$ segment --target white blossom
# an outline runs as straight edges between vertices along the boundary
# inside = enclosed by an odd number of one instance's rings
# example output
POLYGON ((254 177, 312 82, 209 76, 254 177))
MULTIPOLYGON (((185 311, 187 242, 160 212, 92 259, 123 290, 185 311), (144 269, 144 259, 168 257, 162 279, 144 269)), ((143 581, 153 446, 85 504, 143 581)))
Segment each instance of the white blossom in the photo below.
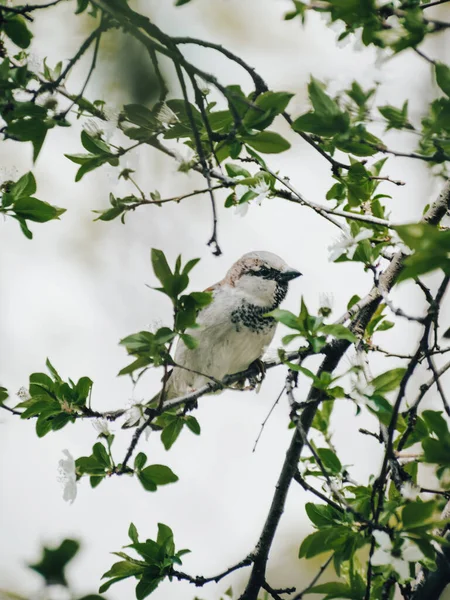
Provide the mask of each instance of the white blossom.
POLYGON ((16 167, 12 166, 13 167, 7 167, 3 166, 1 167, 0 168, 0 185, 2 185, 9 181, 15 180, 17 178, 18 174, 18 170, 16 167))
POLYGON ((164 125, 170 125, 179 121, 177 116, 169 107, 166 103, 163 103, 160 109, 157 114, 156 118, 164 125))
POLYGON ((106 142, 110 141, 117 128, 119 112, 113 109, 105 109, 104 114, 106 119, 101 119, 97 117, 91 117, 85 120, 82 126, 83 128, 91 137, 98 138, 102 137, 106 142))
POLYGON ((34 53, 30 53, 28 57, 27 66, 29 70, 38 73, 41 71, 43 64, 43 59, 41 55, 34 53))
POLYGON ((336 33, 336 44, 338 48, 343 48, 348 45, 351 39, 351 34, 347 35, 341 39, 338 38, 346 31, 346 26, 345 22, 340 19, 337 19, 328 25, 329 29, 330 29, 336 33))
POLYGON ((390 57, 384 48, 377 47, 376 50, 376 57, 375 61, 374 66, 377 70, 380 70, 384 64, 390 57))
POLYGON ((258 195, 251 201, 261 206, 262 201, 267 197, 270 191, 270 188, 268 184, 265 179, 261 179, 249 190, 258 195))
POLYGON ((334 302, 334 297, 332 293, 321 293, 319 296, 319 301, 320 305, 319 312, 324 317, 328 316, 331 314, 334 302))
POLYGON ((23 386, 18 390, 18 391, 16 394, 22 402, 25 401, 29 400, 31 397, 31 396, 28 389, 23 386))
POLYGON ((322 20, 327 25, 329 25, 332 19, 331 14, 329 11, 319 11, 319 15, 322 20))
POLYGON ((329 259, 332 262, 341 256, 345 254, 348 258, 352 259, 357 249, 358 243, 373 236, 373 231, 368 229, 362 229, 354 238, 348 233, 344 233, 341 238, 327 248, 330 252, 329 259))
POLYGON ((59 473, 58 480, 63 486, 63 500, 73 503, 77 495, 77 488, 76 477, 75 462, 73 457, 67 449, 63 449, 63 454, 67 457, 60 460, 58 470, 59 473))
POLYGON ((362 29, 360 29, 355 32, 354 36, 354 40, 353 49, 356 52, 361 52, 364 48, 365 47, 362 40, 362 29))
POLYGON ((249 202, 244 202, 235 206, 234 213, 237 216, 243 217, 247 214, 249 206, 249 202))
POLYGON ((185 152, 180 152, 179 150, 175 150, 173 154, 174 158, 178 164, 178 171, 183 172, 187 172, 191 169, 193 160, 195 156, 194 152, 191 148, 185 147, 185 152))
POLYGON ((92 424, 94 428, 100 436, 101 435, 108 437, 111 433, 109 430, 107 419, 99 418, 93 421, 92 424))
POLYGON ((346 29, 346 25, 344 21, 340 19, 338 19, 334 21, 329 25, 329 29, 330 29, 339 35, 345 31, 346 29))
POLYGON ((268 184, 262 177, 253 187, 248 188, 248 190, 246 186, 236 186, 235 191, 237 198, 239 199, 249 190, 256 194, 256 197, 248 201, 239 203, 235 208, 235 214, 242 217, 246 215, 248 211, 249 205, 254 203, 260 206, 263 200, 267 197, 270 192, 270 188, 268 184))
POLYGON ((154 320, 148 324, 147 328, 149 332, 155 334, 163 325, 163 321, 160 319, 156 319, 154 320))
POLYGON ((405 481, 401 487, 400 492, 403 498, 414 501, 415 500, 416 500, 420 492, 420 490, 418 486, 417 486, 413 483, 409 481, 405 481))
POLYGON ((82 127, 85 132, 88 133, 91 137, 98 138, 102 136, 104 132, 101 124, 101 120, 96 118, 89 118, 83 123, 82 127))
POLYGON ((140 422, 143 417, 143 408, 140 404, 136 403, 130 406, 127 410, 125 414, 126 415, 126 419, 124 423, 124 427, 130 427, 139 426, 140 422))
POLYGON ((381 40, 384 44, 389 45, 394 44, 404 37, 408 32, 403 26, 396 15, 392 15, 387 18, 385 23, 389 27, 384 29, 376 34, 377 38, 381 40))
POLYGON ((409 568, 409 562, 417 562, 425 557, 417 545, 407 538, 403 538, 402 545, 400 551, 400 556, 393 554, 393 543, 389 536, 386 532, 378 530, 374 530, 373 535, 378 546, 373 555, 370 562, 374 566, 390 565, 393 570, 397 573, 402 581, 407 581, 410 579, 409 568))
POLYGON ((353 387, 349 395, 353 400, 359 404, 367 404, 369 399, 373 395, 375 391, 375 387, 372 385, 367 383, 360 374, 353 384, 353 387))
MULTIPOLYGON (((140 403, 134 401, 130 401, 129 406, 125 413, 126 419, 123 425, 124 428, 138 427, 144 424, 144 423, 147 418, 145 414, 145 407, 140 403)), ((151 432, 151 428, 147 427, 144 432, 145 440, 148 441, 151 432)))

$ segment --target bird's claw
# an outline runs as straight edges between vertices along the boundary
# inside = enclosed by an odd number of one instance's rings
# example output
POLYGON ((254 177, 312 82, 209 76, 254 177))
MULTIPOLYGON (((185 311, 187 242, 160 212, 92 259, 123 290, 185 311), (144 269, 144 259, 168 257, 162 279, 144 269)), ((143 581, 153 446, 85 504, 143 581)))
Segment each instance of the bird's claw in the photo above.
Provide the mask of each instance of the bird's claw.
POLYGON ((253 363, 251 363, 250 367, 257 372, 253 375, 248 376, 249 385, 249 389, 257 389, 258 392, 265 377, 266 370, 264 363, 260 359, 256 359, 253 363))

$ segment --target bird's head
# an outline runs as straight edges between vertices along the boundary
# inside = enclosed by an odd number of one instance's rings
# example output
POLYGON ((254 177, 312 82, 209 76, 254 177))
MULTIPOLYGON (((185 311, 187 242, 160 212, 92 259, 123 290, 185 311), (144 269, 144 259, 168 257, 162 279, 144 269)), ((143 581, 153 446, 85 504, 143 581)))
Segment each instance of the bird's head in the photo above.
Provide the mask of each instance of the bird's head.
POLYGON ((299 271, 288 266, 286 262, 276 255, 265 251, 255 251, 246 254, 233 264, 226 276, 224 282, 233 287, 244 296, 249 303, 264 307, 274 307, 279 305, 286 295, 289 281, 302 275, 299 271))

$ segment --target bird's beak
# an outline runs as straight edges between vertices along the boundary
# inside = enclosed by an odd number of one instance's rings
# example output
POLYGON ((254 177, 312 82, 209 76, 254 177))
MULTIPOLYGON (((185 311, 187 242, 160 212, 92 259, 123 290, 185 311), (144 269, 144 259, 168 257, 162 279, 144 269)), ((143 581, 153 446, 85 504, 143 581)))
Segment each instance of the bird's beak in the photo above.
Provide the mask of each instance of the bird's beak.
POLYGON ((288 282, 292 280, 301 276, 303 274, 298 271, 294 269, 289 269, 281 274, 281 278, 283 282, 288 282))

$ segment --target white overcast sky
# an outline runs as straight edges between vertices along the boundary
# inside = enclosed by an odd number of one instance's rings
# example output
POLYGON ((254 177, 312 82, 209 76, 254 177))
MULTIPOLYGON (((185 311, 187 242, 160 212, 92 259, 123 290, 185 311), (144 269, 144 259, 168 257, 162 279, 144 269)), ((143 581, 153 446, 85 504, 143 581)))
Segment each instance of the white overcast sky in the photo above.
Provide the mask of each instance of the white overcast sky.
MULTIPOLYGON (((329 264, 327 248, 337 237, 335 228, 312 212, 279 199, 268 200, 242 218, 219 206, 219 237, 223 255, 216 259, 206 245, 212 226, 208 197, 191 198, 179 205, 142 208, 127 217, 127 224, 93 222, 91 210, 106 208, 109 191, 124 195, 133 190, 124 181, 117 185, 106 166, 74 184, 76 166, 62 155, 81 151, 78 128, 51 130, 34 170, 38 183, 37 197, 68 209, 59 222, 32 225, 34 241, 26 240, 13 219, 0 223, 0 383, 13 393, 26 384, 29 373, 44 370, 47 356, 64 377, 90 376, 94 380, 93 407, 99 410, 121 408, 132 399, 150 398, 158 388, 160 373, 147 378, 134 392, 128 379, 115 377, 128 360, 117 341, 126 335, 150 327, 155 321, 170 323, 170 306, 163 296, 145 286, 155 284, 149 260, 150 247, 162 248, 172 262, 180 252, 186 258, 201 257, 201 264, 192 272, 191 289, 201 290, 221 278, 232 262, 250 250, 268 250, 278 254, 304 275, 292 283, 284 307, 297 312, 302 293, 311 311, 318 311, 320 293, 333 294, 335 316, 340 316, 352 294, 364 295, 370 288, 371 276, 354 263, 329 264)), ((83 548, 68 573, 79 595, 96 590, 101 576, 115 560, 111 553, 127 543, 128 524, 133 521, 143 537, 155 537, 157 521, 172 526, 177 547, 193 550, 184 558, 183 571, 210 576, 244 558, 258 539, 291 435, 287 429, 289 408, 284 397, 270 419, 255 453, 251 451, 262 422, 283 384, 284 369, 271 370, 259 394, 229 392, 201 399, 196 415, 203 429, 199 438, 186 431, 168 454, 155 434, 139 445, 152 463, 168 464, 181 480, 154 493, 145 492, 137 481, 125 477, 109 479, 93 490, 82 480, 74 505, 65 505, 57 478, 57 463, 66 447, 76 457, 88 454, 97 436, 91 424, 81 422, 37 440, 33 422, 24 422, 0 412, 0 587, 32 596, 40 587, 40 578, 23 567, 38 558, 41 544, 57 544, 67 535, 81 540, 83 548)), ((423 104, 435 93, 427 65, 409 52, 376 69, 374 50, 355 51, 353 43, 342 49, 336 48, 335 35, 317 15, 309 15, 305 29, 296 21, 282 21, 290 2, 279 0, 197 0, 176 10, 171 1, 147 0, 139 5, 167 33, 204 38, 230 48, 260 72, 272 89, 296 92, 289 111, 296 116, 308 110, 306 86, 310 75, 330 83, 334 92, 357 78, 365 88, 380 80, 379 101, 399 106, 409 98, 411 119, 418 124, 423 104)), ((300 585, 312 577, 311 565, 297 559, 299 543, 310 530, 302 505, 313 498, 293 487, 270 557, 269 579, 273 587, 300 585)), ((290 178, 292 184, 309 199, 322 202, 333 180, 327 163, 279 120, 273 126, 294 145, 290 153, 267 156, 269 165, 290 178)), ((48 55, 49 65, 73 55, 91 27, 89 19, 70 16, 70 5, 36 15, 37 35, 32 49, 38 60, 48 55)), ((375 426, 367 414, 354 421, 355 408, 347 403, 338 407, 332 426, 340 458, 363 484, 380 459, 376 442, 358 433, 357 428, 375 426)), ((389 206, 394 220, 411 221, 420 217, 423 207, 439 192, 423 164, 390 159, 386 173, 407 183, 403 188, 380 186, 382 192, 394 194, 389 206)), ((174 162, 153 150, 140 150, 129 162, 146 193, 158 189, 163 198, 201 187, 200 176, 177 173, 174 162)), ((243 571, 217 585, 198 590, 184 583, 163 584, 154 594, 155 600, 215 599, 232 583, 238 591, 244 576, 243 571)), ((249 78, 226 60, 202 49, 189 48, 188 57, 227 84, 240 83, 250 92, 249 78)), ((3 179, 16 168, 18 176, 32 168, 31 144, 2 143, 0 151, 3 179)), ((113 68, 114 40, 111 36, 102 49, 106 93, 89 87, 88 97, 113 98, 122 85, 113 68)), ((408 353, 414 341, 403 322, 392 331, 380 335, 376 342, 408 353)), ((395 302, 419 312, 421 299, 413 288, 404 286, 392 295, 395 302)), ((122 459, 132 433, 116 427, 115 457, 122 459)), ((106 596, 112 600, 133 597, 131 582, 114 585, 106 596)), ((427 48, 434 57, 449 58, 449 47, 441 39, 427 48)), ((77 91, 89 64, 83 62, 70 81, 69 88, 77 91)), ((374 374, 397 365, 381 360, 373 365, 374 374)), ((392 147, 401 148, 403 142, 391 134, 392 147)), ((308 388, 301 380, 299 396, 308 388)), ((283 332, 280 327, 274 349, 283 332)))

